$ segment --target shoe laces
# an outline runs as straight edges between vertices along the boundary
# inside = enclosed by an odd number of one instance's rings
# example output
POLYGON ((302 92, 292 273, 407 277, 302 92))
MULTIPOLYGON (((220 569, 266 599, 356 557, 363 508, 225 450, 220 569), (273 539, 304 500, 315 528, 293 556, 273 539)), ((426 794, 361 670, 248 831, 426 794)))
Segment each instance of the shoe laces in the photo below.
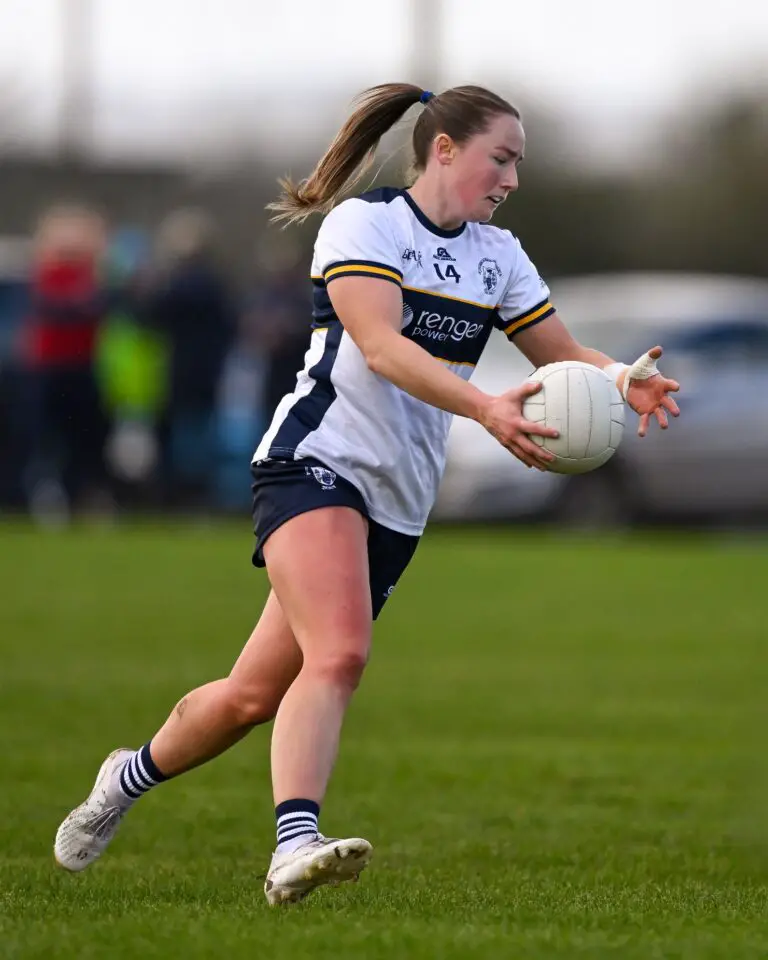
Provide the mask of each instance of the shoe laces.
POLYGON ((86 832, 99 839, 103 839, 110 831, 113 826, 119 821, 122 815, 120 808, 117 806, 112 806, 102 811, 86 822, 82 825, 82 829, 86 832))

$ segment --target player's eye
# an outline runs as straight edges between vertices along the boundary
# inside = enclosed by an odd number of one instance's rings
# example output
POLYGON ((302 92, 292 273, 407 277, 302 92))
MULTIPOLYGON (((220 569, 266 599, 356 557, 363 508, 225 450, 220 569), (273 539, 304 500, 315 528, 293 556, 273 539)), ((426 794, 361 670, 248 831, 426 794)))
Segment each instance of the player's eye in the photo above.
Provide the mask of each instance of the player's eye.
POLYGON ((495 162, 499 165, 503 166, 504 165, 508 162, 507 158, 503 157, 495 156, 493 158, 495 162))

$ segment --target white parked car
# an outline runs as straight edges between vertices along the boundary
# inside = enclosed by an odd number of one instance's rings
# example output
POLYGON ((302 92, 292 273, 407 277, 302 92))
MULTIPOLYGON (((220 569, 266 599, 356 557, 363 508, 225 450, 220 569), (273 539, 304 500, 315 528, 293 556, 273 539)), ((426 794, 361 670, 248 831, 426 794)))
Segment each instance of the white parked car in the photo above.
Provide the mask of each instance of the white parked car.
MULTIPOLYGON (((729 520, 768 514, 768 281, 754 278, 666 273, 636 273, 586 276, 551 283, 552 303, 577 340, 627 362, 659 342, 665 349, 662 370, 682 383, 678 400, 683 415, 665 433, 654 427, 643 440, 636 436, 636 417, 628 411, 624 442, 607 466, 582 477, 566 477, 527 469, 474 422, 456 417, 451 431, 446 472, 432 517, 452 521, 503 519, 554 519, 580 526, 599 526, 652 518, 729 520)), ((500 334, 494 333, 472 380, 483 390, 497 394, 520 382, 532 371, 529 362, 500 334)))

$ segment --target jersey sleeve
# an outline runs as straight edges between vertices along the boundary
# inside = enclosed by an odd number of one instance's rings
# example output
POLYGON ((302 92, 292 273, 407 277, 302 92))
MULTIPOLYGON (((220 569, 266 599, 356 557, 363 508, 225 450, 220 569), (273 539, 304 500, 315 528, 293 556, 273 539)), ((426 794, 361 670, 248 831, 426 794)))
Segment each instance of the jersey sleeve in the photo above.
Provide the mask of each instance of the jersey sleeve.
POLYGON ((516 238, 510 234, 515 249, 512 269, 500 303, 497 309, 498 318, 495 323, 510 339, 520 332, 543 320, 555 312, 555 307, 551 304, 549 288, 542 278, 516 238))
POLYGON ((387 220, 385 204, 368 202, 357 198, 352 198, 343 202, 327 215, 320 228, 315 245, 315 252, 312 272, 313 279, 325 281, 326 285, 339 277, 352 276, 365 276, 387 280, 402 287, 403 273, 399 266, 400 255, 391 226, 387 220))

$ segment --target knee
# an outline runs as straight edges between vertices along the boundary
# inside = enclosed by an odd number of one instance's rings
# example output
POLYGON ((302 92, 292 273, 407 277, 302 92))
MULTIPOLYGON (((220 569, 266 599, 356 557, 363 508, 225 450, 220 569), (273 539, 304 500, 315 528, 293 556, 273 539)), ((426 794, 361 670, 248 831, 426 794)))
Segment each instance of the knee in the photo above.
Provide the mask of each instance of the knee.
POLYGON ((351 647, 327 653, 319 658, 305 659, 304 668, 314 676, 352 693, 360 682, 368 660, 368 647, 351 647))
POLYGON ((255 726, 269 721, 275 717, 280 701, 280 697, 257 687, 245 687, 228 678, 225 690, 226 707, 236 726, 241 727, 255 726))

